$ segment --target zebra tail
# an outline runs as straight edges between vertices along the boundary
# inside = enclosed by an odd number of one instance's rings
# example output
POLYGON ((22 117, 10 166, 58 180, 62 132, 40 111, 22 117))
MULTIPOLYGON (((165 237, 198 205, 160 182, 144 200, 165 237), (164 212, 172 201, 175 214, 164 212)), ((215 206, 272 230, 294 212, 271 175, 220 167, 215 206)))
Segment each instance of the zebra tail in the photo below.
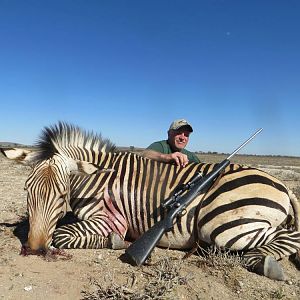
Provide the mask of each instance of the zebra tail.
POLYGON ((289 189, 288 188, 289 199, 290 197, 292 207, 293 207, 294 212, 295 224, 295 229, 296 231, 300 231, 300 205, 299 201, 294 193, 289 189))

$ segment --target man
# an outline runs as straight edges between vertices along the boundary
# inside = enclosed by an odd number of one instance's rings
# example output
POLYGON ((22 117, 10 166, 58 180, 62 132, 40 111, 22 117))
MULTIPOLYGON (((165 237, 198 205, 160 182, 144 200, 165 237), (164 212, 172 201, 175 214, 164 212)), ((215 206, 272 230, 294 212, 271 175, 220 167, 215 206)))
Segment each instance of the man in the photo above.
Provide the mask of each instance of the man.
POLYGON ((143 153, 144 157, 167 163, 174 163, 180 166, 184 167, 190 162, 201 163, 197 156, 193 153, 185 149, 186 145, 188 144, 190 133, 193 132, 192 126, 184 119, 180 119, 172 122, 168 131, 168 139, 166 140, 155 142, 146 148, 143 153))

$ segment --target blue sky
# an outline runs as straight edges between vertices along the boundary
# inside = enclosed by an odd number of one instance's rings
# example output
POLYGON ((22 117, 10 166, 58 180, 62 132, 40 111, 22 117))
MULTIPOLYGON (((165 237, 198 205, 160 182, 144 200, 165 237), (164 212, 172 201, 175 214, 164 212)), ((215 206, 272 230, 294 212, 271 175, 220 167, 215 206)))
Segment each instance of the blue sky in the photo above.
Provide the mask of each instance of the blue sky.
POLYGON ((180 0, 116 1, 112 0, 100 1, 54 1, 30 1, 0 0, 0 141, 7 141, 30 144, 35 142, 44 126, 55 124, 60 119, 100 133, 120 146, 146 147, 154 141, 166 138, 169 125, 175 118, 186 118, 195 128, 187 149, 194 151, 231 152, 257 129, 263 127, 263 132, 240 153, 273 154, 300 156, 300 98, 300 2, 296 0, 241 1, 219 0, 188 1, 180 0))

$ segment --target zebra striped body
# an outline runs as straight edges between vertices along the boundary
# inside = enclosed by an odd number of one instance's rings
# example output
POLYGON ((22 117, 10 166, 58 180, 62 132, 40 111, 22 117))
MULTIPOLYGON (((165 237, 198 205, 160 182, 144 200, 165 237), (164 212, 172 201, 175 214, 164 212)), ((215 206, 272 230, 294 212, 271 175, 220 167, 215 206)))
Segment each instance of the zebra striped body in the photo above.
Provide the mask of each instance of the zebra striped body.
MULTIPOLYGON (((104 175, 94 175, 87 179, 77 177, 71 178, 71 196, 70 205, 77 216, 86 220, 100 211, 105 214, 109 214, 114 221, 114 223, 107 227, 108 221, 100 227, 103 235, 106 236, 112 231, 118 232, 124 239, 126 234, 130 240, 135 240, 158 221, 162 217, 164 212, 160 210, 160 203, 174 191, 177 186, 191 179, 195 172, 201 170, 202 165, 191 164, 185 169, 179 168, 173 165, 161 163, 147 159, 132 153, 119 153, 111 157, 111 165, 106 165, 110 169, 114 169, 115 172, 104 175), (119 218, 116 220, 116 214, 119 218)), ((193 242, 191 220, 194 216, 195 204, 189 213, 181 219, 181 221, 175 228, 173 234, 169 234, 161 240, 161 245, 165 244, 174 248, 189 248, 193 242)))
POLYGON ((219 181, 217 186, 208 192, 203 201, 202 207, 198 219, 197 226, 201 234, 201 238, 208 243, 212 243, 228 249, 239 250, 253 248, 254 239, 260 238, 260 235, 256 236, 258 231, 271 227, 276 227, 283 223, 289 212, 290 201, 287 190, 283 184, 273 177, 259 170, 235 165, 230 165, 231 170, 227 170, 219 181))
MULTIPOLYGON (((54 245, 61 248, 98 248, 107 247, 110 233, 115 233, 123 239, 135 240, 166 214, 160 207, 161 202, 173 193, 178 186, 189 181, 197 171, 206 174, 213 169, 214 164, 198 164, 192 163, 183 168, 150 160, 133 153, 110 152, 109 143, 100 141, 98 137, 88 135, 77 128, 60 123, 56 128, 46 128, 40 146, 39 154, 35 160, 39 161, 28 178, 27 184, 30 191, 28 195, 28 206, 30 221, 29 245, 38 245, 45 248, 49 246, 49 239, 53 238, 54 245), (60 227, 54 231, 58 218, 65 213, 65 207, 59 199, 63 199, 81 221, 60 227), (52 181, 49 161, 58 163, 51 166, 60 169, 56 174, 59 179, 55 185, 52 181), (39 224, 48 224, 48 238, 41 238, 45 233, 30 233, 34 230, 38 231, 39 224), (70 175, 72 169, 89 170, 89 176, 70 175), (55 203, 61 208, 61 212, 48 203, 55 203), (103 173, 94 172, 94 169, 108 171, 103 173), (75 168, 79 160, 81 167, 75 168), (39 174, 36 169, 44 169, 39 174), (35 226, 33 220, 39 220, 35 226), (62 180, 64 184, 56 184, 62 180), (84 162, 91 163, 88 167, 84 162), (40 240, 35 244, 34 239, 40 240)), ((281 274, 271 275, 264 270, 266 261, 270 261, 269 257, 273 257, 277 260, 296 252, 300 247, 300 232, 281 228, 291 210, 291 202, 287 188, 277 179, 259 170, 231 163, 207 193, 199 195, 186 209, 186 214, 178 219, 172 231, 165 234, 158 245, 180 249, 190 249, 199 241, 225 249, 246 251, 245 257, 250 269, 272 278, 281 279, 281 274)))
MULTIPOLYGON (((283 184, 273 177, 259 170, 234 164, 230 164, 216 185, 205 195, 201 195, 187 208, 187 212, 176 224, 172 232, 165 235, 160 242, 160 246, 182 249, 189 248, 194 244, 195 218, 200 239, 210 244, 215 244, 221 247, 236 250, 244 249, 245 241, 253 238, 257 229, 262 229, 281 225, 286 218, 290 208, 290 202, 287 190, 283 184), (238 237, 242 231, 243 236, 233 243, 230 237, 238 237), (199 211, 199 202, 202 206, 199 211)), ((107 236, 111 231, 115 231, 125 238, 125 233, 129 239, 134 240, 161 219, 164 213, 160 209, 160 203, 174 192, 177 186, 189 181, 196 172, 201 172, 205 174, 214 168, 214 164, 190 164, 186 168, 182 168, 149 160, 132 153, 121 153, 112 158, 113 164, 107 167, 114 169, 114 173, 106 175, 96 175, 84 180, 75 176, 71 181, 71 197, 70 204, 72 209, 79 218, 88 220, 99 211, 112 215, 118 215, 118 227, 113 228, 107 227, 107 222, 101 227, 102 235, 107 236)))

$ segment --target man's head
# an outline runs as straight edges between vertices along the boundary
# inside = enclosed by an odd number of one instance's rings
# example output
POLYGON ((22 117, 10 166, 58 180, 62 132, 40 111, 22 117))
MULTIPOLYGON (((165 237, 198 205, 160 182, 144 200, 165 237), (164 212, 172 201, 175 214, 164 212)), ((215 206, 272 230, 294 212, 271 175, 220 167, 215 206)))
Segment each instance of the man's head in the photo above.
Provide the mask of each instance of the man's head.
POLYGON ((188 143, 190 133, 193 132, 192 126, 184 119, 179 119, 172 122, 168 131, 168 142, 170 145, 173 151, 180 151, 185 148, 188 143))

